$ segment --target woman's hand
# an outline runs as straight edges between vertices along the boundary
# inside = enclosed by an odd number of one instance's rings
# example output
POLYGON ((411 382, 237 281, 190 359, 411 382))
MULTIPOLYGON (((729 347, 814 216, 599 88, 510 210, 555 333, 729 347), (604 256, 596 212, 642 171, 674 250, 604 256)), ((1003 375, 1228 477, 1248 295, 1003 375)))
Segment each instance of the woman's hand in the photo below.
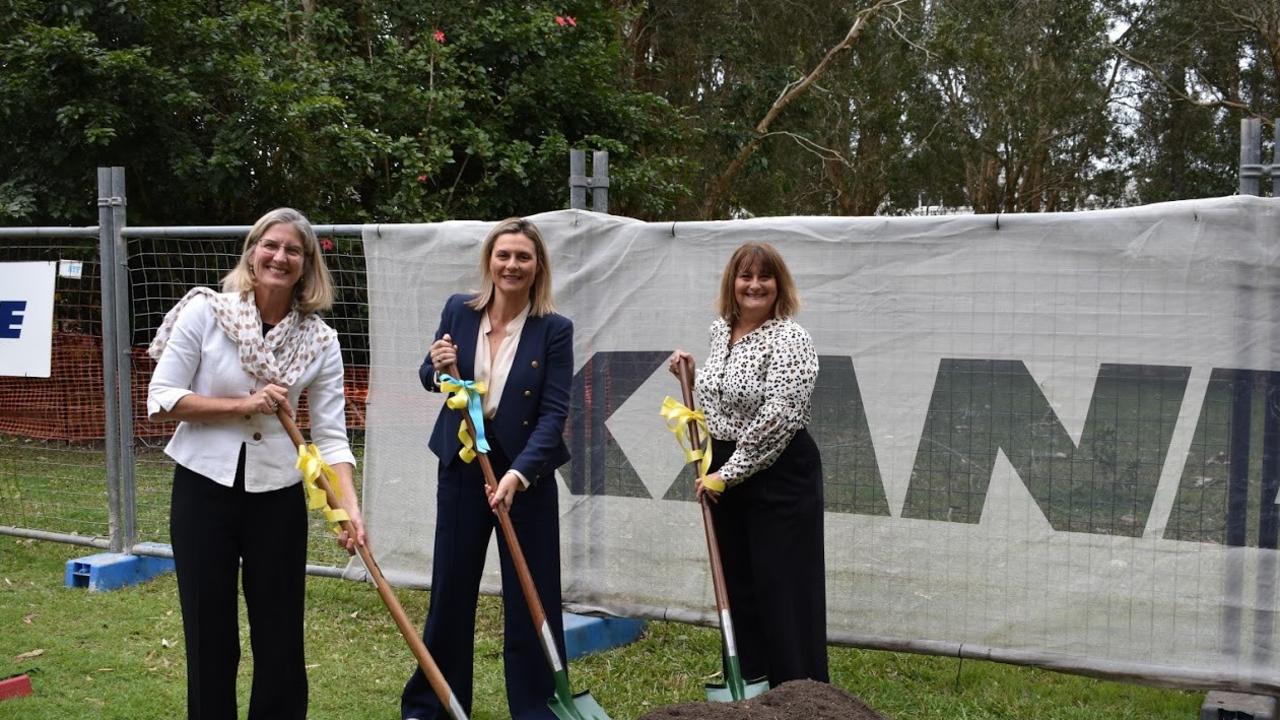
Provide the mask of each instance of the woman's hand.
POLYGON ((331 488, 339 494, 338 506, 348 514, 352 533, 342 528, 337 537, 337 542, 340 547, 350 553, 354 553, 356 546, 367 546, 367 538, 362 515, 360 511, 353 480, 353 468, 350 463, 342 462, 334 465, 333 469, 338 478, 337 487, 331 488))
POLYGON ((695 365, 694 357, 689 353, 678 348, 673 353, 668 360, 668 368, 670 373, 679 378, 680 374, 680 364, 687 361, 690 372, 690 379, 692 382, 695 365))
POLYGON ((516 494, 523 486, 519 476, 509 471, 503 475, 499 482, 496 490, 488 493, 491 510, 498 513, 498 505, 502 505, 504 510, 509 511, 513 503, 516 494))
POLYGON ((443 373, 457 364, 457 346, 453 344, 450 335, 446 333, 440 339, 433 342, 429 349, 429 355, 433 367, 437 373, 443 373))
POLYGON ((243 414, 256 414, 273 415, 282 407, 291 418, 295 415, 288 399, 288 391, 285 387, 274 384, 268 384, 261 389, 253 393, 243 400, 243 414))
POLYGON ((338 546, 350 553, 354 553, 357 545, 364 546, 368 543, 362 516, 360 512, 353 502, 350 507, 345 507, 346 503, 342 503, 350 519, 350 526, 354 532, 350 533, 345 529, 341 529, 337 537, 338 546))
POLYGON ((718 502, 721 492, 709 488, 704 485, 704 480, 710 480, 719 487, 723 487, 723 480, 718 472, 714 472, 702 478, 697 479, 695 486, 696 497, 701 501, 704 497, 712 504, 718 502))

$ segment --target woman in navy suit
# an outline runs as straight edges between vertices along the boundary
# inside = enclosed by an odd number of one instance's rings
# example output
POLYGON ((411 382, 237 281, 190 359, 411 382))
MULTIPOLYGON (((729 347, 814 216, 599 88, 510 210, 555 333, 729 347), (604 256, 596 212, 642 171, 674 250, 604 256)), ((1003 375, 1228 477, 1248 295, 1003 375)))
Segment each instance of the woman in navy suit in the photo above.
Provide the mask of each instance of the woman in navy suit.
MULTIPOLYGON (((483 402, 490 461, 499 479, 497 492, 488 493, 478 463, 465 463, 459 456, 459 412, 442 407, 428 445, 439 459, 431 602, 423 638, 464 709, 470 714, 476 604, 486 551, 497 522, 494 513, 499 503, 508 509, 561 655, 565 657, 561 612, 558 509, 555 469, 570 459, 562 434, 568 409, 573 370, 571 321, 554 312, 547 250, 537 227, 526 219, 514 218, 499 222, 486 237, 481 256, 481 291, 473 295, 453 295, 446 303, 435 338, 420 369, 421 382, 428 391, 439 392, 440 375, 456 364, 462 380, 483 380, 487 386, 483 402)), ((504 665, 509 709, 513 718, 554 718, 546 703, 555 688, 506 547, 499 542, 504 608, 504 665)), ((402 694, 401 717, 419 719, 447 717, 420 670, 415 669, 402 694)))

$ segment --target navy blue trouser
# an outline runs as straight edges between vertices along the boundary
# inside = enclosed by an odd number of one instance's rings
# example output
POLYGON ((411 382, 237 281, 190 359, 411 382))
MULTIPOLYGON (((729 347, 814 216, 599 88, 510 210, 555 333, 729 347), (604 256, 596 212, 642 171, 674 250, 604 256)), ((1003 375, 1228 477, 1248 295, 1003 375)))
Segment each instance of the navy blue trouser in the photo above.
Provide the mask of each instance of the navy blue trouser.
POLYGON ((307 707, 307 681, 305 669, 303 628, 307 534, 306 507, 300 484, 260 494, 244 491, 244 450, 242 445, 235 483, 230 489, 180 465, 175 468, 171 507, 170 528, 184 632, 187 666, 187 717, 191 720, 235 720, 237 716, 235 684, 240 657, 237 587, 242 576, 254 666, 248 719, 253 720, 305 720, 307 707))
MULTIPOLYGON (((499 522, 488 506, 478 459, 467 465, 459 461, 438 469, 437 512, 430 605, 423 635, 427 647, 468 716, 472 709, 473 659, 477 599, 488 544, 499 522)), ((504 667, 509 712, 517 720, 540 718, 555 720, 546 703, 554 692, 554 683, 504 541, 499 538, 504 614, 504 667)), ((563 662, 565 656, 561 607, 557 486, 553 476, 517 494, 511 509, 511 518, 563 662)), ((402 694, 401 717, 426 719, 448 717, 420 669, 415 669, 402 694)), ((489 455, 496 476, 500 478, 511 464, 496 446, 489 455)))

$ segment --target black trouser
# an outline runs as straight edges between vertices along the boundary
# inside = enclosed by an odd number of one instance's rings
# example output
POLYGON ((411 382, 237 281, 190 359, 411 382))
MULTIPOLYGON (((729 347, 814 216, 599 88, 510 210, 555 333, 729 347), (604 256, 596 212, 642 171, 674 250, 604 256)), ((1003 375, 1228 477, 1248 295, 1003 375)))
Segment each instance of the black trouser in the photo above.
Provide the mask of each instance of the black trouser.
MULTIPOLYGON (((816 444, 805 429, 798 432, 778 459, 769 467, 724 492, 712 507, 743 674, 748 680, 766 676, 773 687, 792 679, 805 678, 829 682, 826 648, 826 626, 822 467, 816 444)), ((713 440, 713 471, 733 454, 735 443, 713 440)))
POLYGON ((170 527, 186 645, 188 718, 192 720, 234 720, 237 716, 235 685, 240 652, 236 585, 242 572, 254 668, 248 719, 253 720, 306 719, 307 689, 303 649, 303 620, 307 534, 306 510, 300 484, 265 493, 247 493, 244 489, 244 448, 242 444, 234 487, 228 488, 180 465, 175 468, 170 527))

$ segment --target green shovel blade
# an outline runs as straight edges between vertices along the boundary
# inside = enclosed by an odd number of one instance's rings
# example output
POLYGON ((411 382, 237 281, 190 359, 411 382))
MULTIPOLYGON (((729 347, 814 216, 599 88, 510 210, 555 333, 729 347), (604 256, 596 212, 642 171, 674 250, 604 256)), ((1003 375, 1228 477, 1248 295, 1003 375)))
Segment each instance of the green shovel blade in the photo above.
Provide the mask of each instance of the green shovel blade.
POLYGON ((556 693, 548 700, 548 707, 559 720, 611 720, 595 698, 587 690, 574 695, 570 690, 566 673, 562 670, 554 673, 555 678, 556 693))
POLYGON ((739 688, 734 688, 728 685, 721 685, 709 684, 705 686, 708 700, 712 702, 733 702, 753 698, 766 692, 770 689, 768 681, 763 679, 749 682, 743 682, 739 688))
POLYGON ((713 702, 731 702, 745 700, 759 695, 769 690, 769 684, 766 678, 759 678, 749 681, 745 681, 742 676, 739 658, 735 655, 731 655, 726 658, 725 675, 726 682, 722 684, 706 684, 707 699, 713 702))

